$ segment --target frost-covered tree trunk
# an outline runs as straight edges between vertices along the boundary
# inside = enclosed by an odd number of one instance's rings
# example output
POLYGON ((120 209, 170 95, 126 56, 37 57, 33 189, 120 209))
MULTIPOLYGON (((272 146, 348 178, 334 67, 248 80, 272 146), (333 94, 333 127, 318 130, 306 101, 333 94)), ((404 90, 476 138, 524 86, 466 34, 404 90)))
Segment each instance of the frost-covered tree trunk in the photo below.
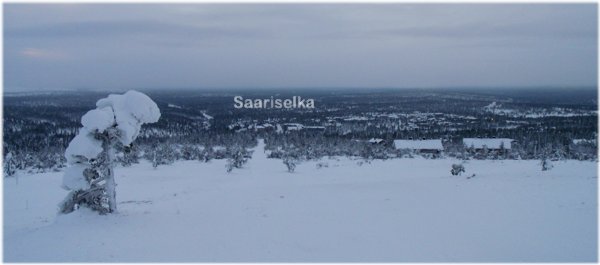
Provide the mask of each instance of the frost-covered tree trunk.
POLYGON ((117 139, 118 131, 114 130, 114 127, 107 130, 106 138, 103 143, 103 148, 105 151, 107 157, 107 161, 109 161, 106 166, 106 189, 108 200, 109 212, 114 212, 117 210, 116 195, 116 185, 114 177, 115 152, 114 148, 117 143, 117 139))
POLYGON ((70 192, 60 206, 60 213, 69 213, 81 207, 87 207, 102 214, 116 212, 117 208, 116 193, 116 183, 114 177, 114 164, 116 163, 115 148, 117 144, 129 145, 137 138, 142 124, 157 122, 160 116, 160 112, 156 104, 148 96, 136 91, 129 91, 122 95, 112 94, 96 103, 97 108, 86 113, 82 118, 81 122, 83 126, 77 135, 70 143, 64 154, 67 159, 68 167, 63 178, 63 183, 62 187, 70 192))

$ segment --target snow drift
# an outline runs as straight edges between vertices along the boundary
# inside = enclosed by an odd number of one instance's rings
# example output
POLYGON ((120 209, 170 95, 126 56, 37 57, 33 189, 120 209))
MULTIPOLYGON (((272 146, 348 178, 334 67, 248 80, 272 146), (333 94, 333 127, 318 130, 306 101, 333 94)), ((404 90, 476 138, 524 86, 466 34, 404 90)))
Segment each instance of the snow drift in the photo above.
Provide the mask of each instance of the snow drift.
POLYGON ((470 160, 465 165, 467 175, 477 174, 476 178, 450 175, 451 165, 462 161, 447 159, 394 159, 359 165, 357 160, 337 158, 306 162, 298 165, 294 173, 288 173, 280 159, 266 159, 262 144, 258 146, 245 167, 228 174, 225 170, 225 160, 213 160, 208 163, 185 161, 154 169, 147 161, 125 168, 119 168, 117 175, 119 181, 118 214, 100 216, 84 209, 69 215, 56 216, 52 208, 54 202, 64 196, 64 190, 47 188, 60 183, 60 172, 21 176, 18 185, 13 178, 5 178, 4 262, 597 262, 597 163, 585 161, 559 161, 551 171, 540 171, 539 161, 513 160, 470 160))

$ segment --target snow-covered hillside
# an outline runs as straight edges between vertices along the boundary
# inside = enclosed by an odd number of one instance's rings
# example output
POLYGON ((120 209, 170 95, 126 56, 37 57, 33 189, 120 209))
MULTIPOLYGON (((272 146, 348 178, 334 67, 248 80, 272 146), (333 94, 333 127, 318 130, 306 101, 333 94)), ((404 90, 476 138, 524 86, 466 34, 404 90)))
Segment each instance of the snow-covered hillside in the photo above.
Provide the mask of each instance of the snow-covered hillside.
POLYGON ((67 193, 60 188, 62 173, 45 173, 4 179, 4 262, 51 262, 297 262, 450 262, 455 261, 592 262, 597 260, 597 163, 574 161, 555 162, 553 170, 542 172, 538 161, 470 161, 465 164, 466 174, 451 177, 450 169, 455 160, 397 159, 360 164, 355 160, 342 158, 299 164, 295 173, 288 173, 280 159, 266 159, 261 143, 246 166, 227 175, 224 160, 214 160, 208 163, 190 161, 154 168, 147 162, 116 170, 119 213, 103 216, 82 209, 69 215, 56 216, 57 205, 67 193))

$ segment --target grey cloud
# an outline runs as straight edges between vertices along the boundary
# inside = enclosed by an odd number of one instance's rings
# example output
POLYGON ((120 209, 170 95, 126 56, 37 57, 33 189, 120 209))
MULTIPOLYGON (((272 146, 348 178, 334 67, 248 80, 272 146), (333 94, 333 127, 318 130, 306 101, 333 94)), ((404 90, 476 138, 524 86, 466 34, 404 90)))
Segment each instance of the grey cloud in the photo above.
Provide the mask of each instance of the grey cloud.
POLYGON ((34 4, 23 5, 6 4, 4 10, 4 49, 5 87, 183 87, 276 87, 331 86, 342 87, 463 86, 595 85, 597 81, 597 6, 593 4, 324 4, 34 4))
POLYGON ((569 30, 561 29, 533 27, 529 25, 522 25, 518 24, 512 25, 493 25, 481 23, 464 24, 451 26, 401 27, 394 29, 373 31, 366 34, 379 35, 386 35, 400 37, 422 37, 443 38, 458 39, 465 38, 469 39, 476 38, 552 38, 556 39, 575 38, 580 38, 595 39, 597 36, 596 31, 591 28, 587 29, 585 28, 567 29, 569 30))
POLYGON ((69 38, 87 38, 91 37, 106 38, 137 35, 156 36, 181 36, 203 38, 250 38, 263 37, 267 34, 261 30, 242 28, 243 27, 232 28, 209 26, 196 26, 167 23, 152 21, 80 21, 74 22, 23 28, 11 29, 5 31, 6 38, 32 38, 39 39, 48 38, 52 39, 69 38))

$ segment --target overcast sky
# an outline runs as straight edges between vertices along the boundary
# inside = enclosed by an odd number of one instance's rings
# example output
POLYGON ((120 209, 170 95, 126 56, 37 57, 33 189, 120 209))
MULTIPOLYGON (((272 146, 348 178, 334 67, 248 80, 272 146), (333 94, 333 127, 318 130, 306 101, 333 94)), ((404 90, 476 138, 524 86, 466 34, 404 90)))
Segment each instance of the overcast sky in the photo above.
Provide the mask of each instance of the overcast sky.
POLYGON ((237 4, 131 4, 4 4, 4 82, 6 91, 50 89, 204 88, 227 87, 231 88, 352 87, 563 86, 595 86, 597 82, 597 8, 595 4, 502 4, 420 4, 377 4, 365 5, 333 4, 281 4, 277 5, 237 4))

